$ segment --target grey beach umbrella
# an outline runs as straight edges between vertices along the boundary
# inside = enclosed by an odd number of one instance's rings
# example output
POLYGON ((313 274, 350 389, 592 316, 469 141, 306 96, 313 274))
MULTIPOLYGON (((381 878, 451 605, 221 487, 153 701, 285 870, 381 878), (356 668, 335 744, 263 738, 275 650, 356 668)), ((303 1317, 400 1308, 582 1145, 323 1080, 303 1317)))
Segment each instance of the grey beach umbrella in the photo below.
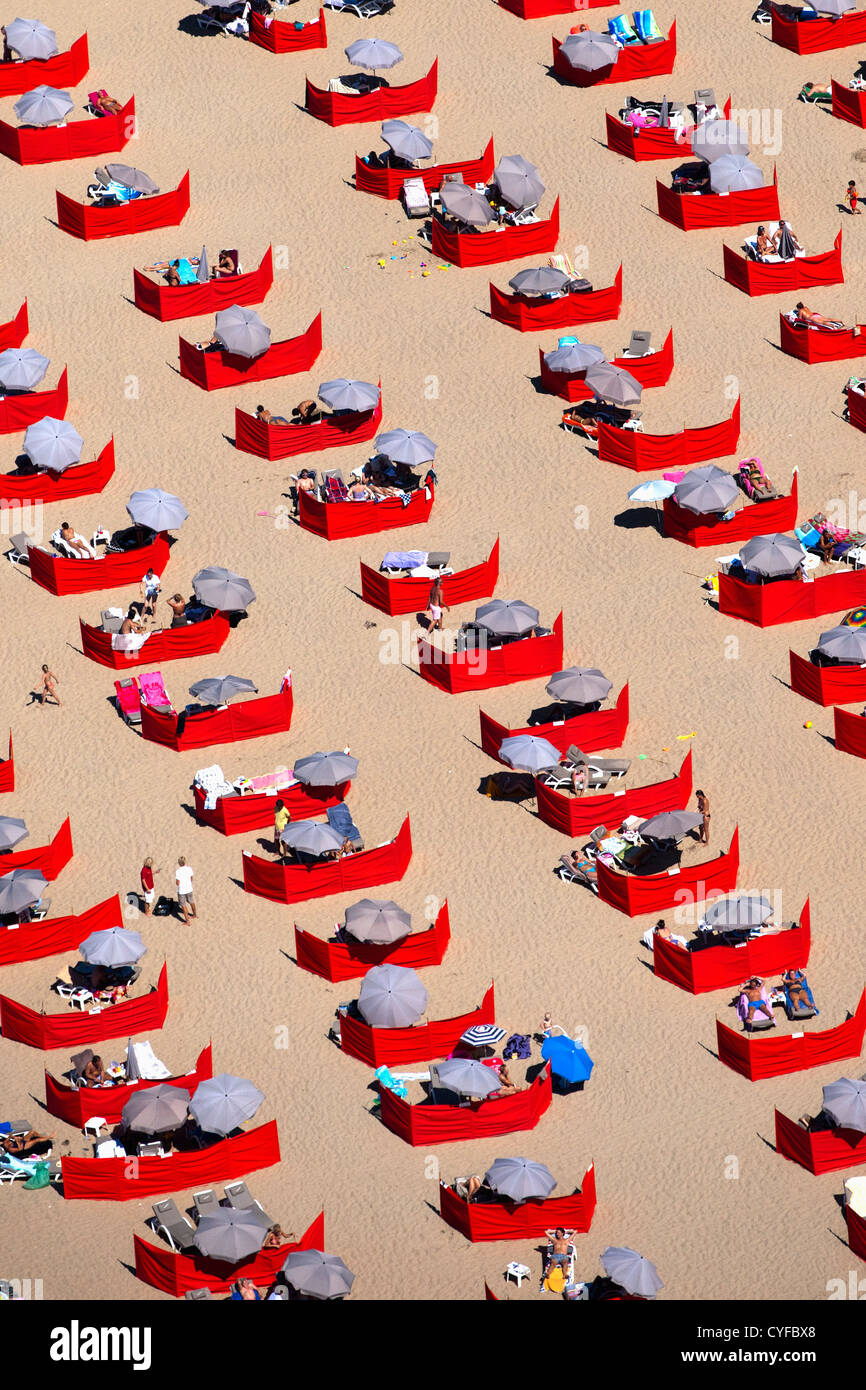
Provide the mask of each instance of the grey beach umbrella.
POLYGON ((486 1182, 493 1190, 519 1204, 531 1199, 546 1199, 558 1185, 546 1165, 519 1157, 507 1158, 497 1158, 485 1175, 486 1182))
POLYGON ((772 914, 772 905, 764 896, 750 895, 741 895, 734 897, 717 899, 707 909, 704 915, 705 923, 717 930, 723 930, 727 928, 743 928, 757 926, 768 920, 772 914))
POLYGON ((517 770, 533 774, 559 766, 561 756, 558 750, 548 741, 542 738, 524 734, 503 739, 499 749, 499 755, 509 766, 517 770))
POLYGON ((703 122, 692 133, 690 141, 694 155, 710 163, 725 156, 744 158, 749 154, 748 138, 745 132, 735 122, 724 119, 711 119, 703 122))
POLYGON ((538 624, 539 612, 521 600, 495 599, 476 608, 474 621, 478 625, 500 636, 524 636, 538 624))
POLYGON ((193 1095, 189 1108, 201 1129, 208 1133, 226 1135, 254 1116, 265 1099, 264 1094, 248 1079, 224 1073, 200 1082, 193 1095))
POLYGON ((351 1291, 355 1276, 339 1257, 314 1250, 290 1252, 282 1268, 286 1280, 296 1291, 309 1297, 325 1301, 343 1298, 351 1291))
POLYGON ((866 1078, 853 1079, 844 1077, 823 1087, 823 1109, 839 1127, 866 1133, 866 1078))
POLYGON ((57 55, 59 51, 55 32, 44 24, 37 20, 17 18, 6 25, 6 41, 9 47, 14 50, 23 61, 38 60, 45 60, 57 55))
MULTIPOLYGON (((27 838, 29 833, 26 822, 22 819, 5 816, 0 816, 0 850, 5 851, 10 850, 27 838)), ((0 858, 0 866, 2 866, 2 858, 0 858)))
POLYGON ((420 466, 433 460, 438 446, 422 432, 403 429, 396 429, 379 435, 375 441, 376 449, 392 461, 410 466, 420 466))
POLYGON ((552 350, 544 355, 544 361, 549 370, 556 372, 572 373, 585 371, 597 364, 606 362, 604 351, 596 345, 578 342, 564 345, 552 350))
POLYGON ((805 552, 797 539, 781 532, 752 538, 740 551, 739 555, 742 565, 766 577, 775 577, 793 574, 799 567, 803 560, 805 552))
POLYGON ((480 227, 485 226, 495 220, 496 215, 490 204, 481 192, 467 185, 451 182, 442 185, 440 192, 440 199, 447 213, 466 224, 480 227))
POLYGON ((759 188, 764 186, 764 176, 760 169, 746 157, 726 154, 710 162, 710 185, 714 193, 718 194, 759 188))
POLYGON ((297 760, 293 769, 294 776, 303 784, 316 787, 332 788, 352 779, 356 775, 359 761, 342 751, 328 752, 317 752, 297 760))
POLYGON ((536 167, 521 155, 502 157, 494 170, 493 181, 505 202, 518 209, 535 206, 540 200, 545 190, 536 167))
POLYGON ((369 1026, 389 1029, 411 1027, 419 1020, 426 1010, 428 1002, 428 992, 414 970, 389 964, 374 967, 365 975, 358 995, 358 1009, 369 1026))
POLYGON ((227 309, 217 313, 215 321, 215 335, 228 353, 250 359, 260 356, 271 346, 271 331, 254 310, 237 305, 232 305, 227 309))
POLYGON ((41 872, 33 869, 16 869, 0 876, 0 912, 7 913, 19 912, 31 906, 40 899, 48 881, 41 872))
POLYGON ((91 933, 79 946, 79 951, 83 959, 87 962, 115 968, 134 964, 147 952, 140 933, 119 926, 91 933))
POLYGON ((68 92, 45 85, 41 85, 24 94, 14 105, 14 112, 22 124, 39 127, 45 127, 58 124, 74 109, 74 103, 68 92))
POLYGON ((248 579, 239 576, 225 568, 217 566, 207 566, 193 576, 192 584, 195 595, 204 604, 219 611, 231 612, 245 610, 257 597, 248 579))
POLYGON ((622 406, 631 406, 639 403, 642 395, 642 385, 631 373, 604 360, 588 368, 583 381, 597 398, 622 406))
POLYGON ((229 1264, 236 1264, 249 1258, 261 1250, 267 1230, 265 1221, 255 1208, 243 1211, 226 1208, 220 1208, 202 1215, 193 1238, 195 1246, 205 1257, 229 1264))
POLYGON ((502 1089, 498 1075, 478 1061, 469 1059, 453 1059, 438 1063, 437 1071, 441 1085, 469 1098, 484 1099, 494 1092, 502 1089))
POLYGON ((69 422, 46 416, 28 427, 25 431, 22 450, 35 466, 56 473, 61 473, 68 467, 80 462, 83 446, 82 437, 69 422))
POLYGON ((170 529, 176 529, 187 519, 189 514, 179 498, 158 488, 133 492, 125 508, 134 523, 150 529, 158 533, 170 529))
POLYGON ((282 832, 280 838, 283 843, 301 852, 318 857, 342 847, 344 837, 329 825, 309 820, 288 824, 282 832))
POLYGON ((230 699, 242 693, 255 693, 258 689, 250 679, 227 675, 216 678, 204 678, 194 683, 189 689, 189 693, 205 703, 217 706, 227 703, 230 699))
POLYGON ((699 514, 721 513, 726 512, 738 496, 738 489, 734 478, 716 465, 709 465, 691 470, 676 487, 673 495, 679 506, 699 514))
POLYGON ((161 1084, 135 1093, 125 1104, 121 1113, 122 1123, 125 1128, 147 1134, 169 1133, 181 1127, 185 1123, 190 1102, 190 1094, 188 1090, 169 1084, 161 1084))
POLYGON ((30 348, 8 348, 0 353, 0 388, 8 390, 31 391, 43 380, 50 364, 50 359, 30 348))
POLYGON ((590 31, 568 36, 563 42, 560 50, 572 67, 588 71, 596 71, 616 63, 620 50, 612 38, 590 31))
POLYGON ((601 1256, 601 1263, 609 1277, 629 1293, 651 1299, 663 1285, 654 1264, 630 1248, 622 1247, 606 1247, 601 1256))
POLYGON ((840 625, 820 634, 817 649, 826 655, 845 663, 859 664, 866 663, 866 631, 844 625, 840 625))
POLYGON ((345 915, 345 930, 357 941, 374 944, 390 944, 403 939, 412 932, 411 915, 391 900, 376 900, 365 898, 347 907, 345 915))
POLYGON ((348 379, 337 379, 320 384, 318 392, 319 398, 333 410, 360 412, 372 409, 378 404, 380 393, 379 385, 348 379))
POLYGON ((550 679, 545 688, 547 693, 554 699, 565 702, 580 704, 588 704, 605 699, 612 689, 612 682, 597 668, 582 668, 574 666, 555 673, 550 679))
POLYGON ((569 275, 552 267, 540 266, 521 271, 508 282, 510 287, 516 292, 526 295, 537 295, 554 292, 563 289, 569 280, 569 275))
POLYGON ((638 828, 638 832, 642 838, 661 841, 680 840, 690 831, 701 825, 704 817, 699 813, 682 810, 683 811, 662 812, 641 823, 638 828))
POLYGON ((383 122, 381 131, 383 139, 396 156, 411 162, 430 157, 433 152, 433 142, 417 127, 399 118, 383 122))
POLYGON ((111 163, 96 171, 98 177, 102 178, 104 183, 112 181, 145 195, 153 195, 159 193, 159 187, 149 175, 136 168, 117 163, 111 163))
POLYGON ((396 45, 388 41, 372 38, 361 38, 348 45, 344 51, 351 64, 372 71, 382 68, 389 69, 397 65, 403 58, 403 53, 396 45))

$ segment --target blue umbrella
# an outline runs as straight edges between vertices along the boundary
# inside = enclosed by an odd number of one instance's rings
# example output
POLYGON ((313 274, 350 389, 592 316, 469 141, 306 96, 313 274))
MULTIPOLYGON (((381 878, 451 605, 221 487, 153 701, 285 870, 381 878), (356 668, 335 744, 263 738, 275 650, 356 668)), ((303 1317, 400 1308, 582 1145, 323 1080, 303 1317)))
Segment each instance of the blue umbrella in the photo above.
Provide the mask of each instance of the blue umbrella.
POLYGON ((551 1069, 553 1073, 569 1083, 574 1083, 588 1080, 595 1064, 581 1045, 565 1035, 547 1038, 542 1046, 542 1058, 551 1063, 551 1069))

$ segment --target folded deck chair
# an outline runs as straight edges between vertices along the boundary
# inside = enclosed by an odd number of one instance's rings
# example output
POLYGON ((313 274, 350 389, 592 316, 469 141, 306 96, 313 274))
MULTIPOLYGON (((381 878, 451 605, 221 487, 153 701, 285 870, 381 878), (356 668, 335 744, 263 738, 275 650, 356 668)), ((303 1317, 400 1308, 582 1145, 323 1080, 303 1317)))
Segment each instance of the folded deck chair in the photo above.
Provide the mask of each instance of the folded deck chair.
POLYGON ((141 724, 141 691, 137 680, 134 676, 114 682, 118 712, 129 726, 141 724))
POLYGON ((184 1253, 194 1248, 195 1227, 178 1209, 173 1198, 168 1198, 152 1204, 153 1216, 151 1224, 157 1234, 164 1234, 168 1244, 173 1251, 184 1253))
POLYGON ((266 1213, 259 1202, 250 1193, 245 1182, 238 1181, 224 1185, 225 1196, 231 1208, 237 1211, 251 1212, 259 1215, 268 1227, 274 1225, 273 1219, 266 1213))
POLYGON ((109 608, 101 611, 101 628, 103 632, 110 633, 119 633, 123 623, 125 614, 123 609, 117 608, 109 608))
POLYGON ((426 562, 427 566, 432 569, 440 569, 444 570, 449 564, 450 558, 450 552, 428 552, 426 562))
POLYGON ((324 473, 321 487, 322 499, 325 503, 334 503, 348 500, 348 491, 340 470, 329 470, 324 473))
POLYGON ((629 344, 624 353, 625 356, 634 357, 642 357, 646 355, 650 352, 651 332, 644 330, 634 330, 631 334, 629 344))
POLYGON ((350 839, 358 851, 363 850, 364 842, 353 820, 349 809, 345 803, 340 803, 336 806, 327 808, 326 814, 328 822, 336 832, 350 839))
POLYGON ((576 277, 578 273, 575 268, 569 256, 565 253, 556 253, 548 257, 548 265, 549 267, 560 271, 570 277, 576 277))
POLYGON ((716 98, 714 89, 694 89, 694 102, 696 107, 704 106, 709 109, 717 106, 716 98))
POLYGON ((626 15, 618 15, 613 18, 608 19, 608 28, 610 36, 622 46, 641 42, 641 37, 626 15))
POLYGON ((430 198, 425 187, 423 178, 415 177, 404 180, 402 188, 402 198, 406 214, 410 217, 426 217, 430 212, 430 198))
POLYGON ((21 532, 9 538, 9 549, 7 553, 8 560, 14 564, 29 563, 28 547, 36 544, 28 534, 21 532))

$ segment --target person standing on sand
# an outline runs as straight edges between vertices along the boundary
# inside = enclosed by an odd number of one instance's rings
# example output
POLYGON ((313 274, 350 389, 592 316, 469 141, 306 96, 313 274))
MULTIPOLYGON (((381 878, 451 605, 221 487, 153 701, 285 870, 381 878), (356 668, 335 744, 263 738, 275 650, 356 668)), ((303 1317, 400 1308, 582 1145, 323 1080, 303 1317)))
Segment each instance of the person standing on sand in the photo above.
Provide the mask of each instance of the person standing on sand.
POLYGON ((154 881, 154 874, 161 871, 153 869, 153 857, 147 857, 144 861, 140 871, 141 894, 144 905, 144 914, 150 917, 155 894, 154 881))
POLYGON ((193 884, 194 871, 187 863, 185 857, 181 856, 178 860, 176 872, 176 880, 178 904, 183 915, 184 922, 187 926, 192 918, 197 918, 197 911, 194 899, 193 884))
POLYGON ((703 819, 699 834, 699 842, 706 845, 709 845, 710 821, 711 816, 709 799, 703 790, 698 789, 696 793, 697 801, 697 809, 703 819))
POLYGON ((52 699, 57 706, 62 708, 60 700, 55 687, 58 682, 58 678, 49 668, 47 664, 42 664, 41 691, 41 703, 43 706, 52 699))
POLYGON ((854 180, 849 180, 844 199, 852 215, 861 215, 861 211, 858 206, 858 194, 854 180))

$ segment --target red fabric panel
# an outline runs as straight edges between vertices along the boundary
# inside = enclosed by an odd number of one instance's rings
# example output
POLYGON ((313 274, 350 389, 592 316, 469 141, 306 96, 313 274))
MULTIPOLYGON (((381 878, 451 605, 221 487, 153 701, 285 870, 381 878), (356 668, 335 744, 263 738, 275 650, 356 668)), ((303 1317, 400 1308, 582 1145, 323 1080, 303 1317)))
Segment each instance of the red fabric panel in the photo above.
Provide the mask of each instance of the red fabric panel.
POLYGON ((65 126, 40 129, 14 126, 0 121, 0 153, 21 165, 33 165, 80 158, 91 158, 122 150, 135 133, 135 97, 131 97, 119 113, 84 120, 68 122, 65 126))
POLYGON ((836 707, 834 711, 834 727, 835 745, 838 750, 862 758, 866 758, 866 720, 859 714, 836 707))
POLYGON ((71 1010, 61 1014, 40 1014, 4 995, 0 995, 0 1027, 3 1037, 42 1050, 66 1049, 118 1037, 162 1028, 168 1009, 167 967, 163 963, 157 986, 147 994, 109 1007, 82 1012, 71 1010))
POLYGON ((398 881, 404 876, 412 855, 410 820, 407 815, 395 839, 384 844, 337 860, 325 861, 312 866, 286 865, 259 857, 245 851, 243 855, 244 890, 280 903, 293 903, 343 892, 348 892, 398 881))
POLYGON ((692 757, 690 749, 678 774, 666 780, 647 786, 598 795, 592 794, 581 797, 566 795, 544 785, 542 777, 534 779, 539 820, 572 838, 588 833, 596 826, 604 824, 612 829, 630 815, 640 815, 643 819, 662 812, 685 809, 692 790, 692 757))
MULTIPOLYGON (((674 128, 654 127, 636 127, 608 113, 606 117, 607 145, 612 151, 637 162, 656 160, 679 159, 693 153, 690 135, 693 127, 689 128, 688 137, 678 137, 678 132, 674 128)), ((724 114, 729 120, 731 108, 730 96, 724 107, 724 114)))
POLYGON ((435 1145, 439 1143, 494 1137, 534 1128, 551 1103, 552 1089, 550 1068, 546 1064, 542 1071, 526 1089, 512 1096, 472 1103, 469 1107, 423 1103, 411 1105, 386 1088, 380 1088, 381 1104, 380 1114, 383 1124, 405 1142, 413 1146, 435 1145))
POLYGON ((78 202, 56 191, 57 220, 61 229, 79 239, 92 240, 129 235, 162 227, 180 225, 190 207, 189 174, 187 170, 176 189, 169 192, 141 198, 114 208, 98 207, 78 202))
POLYGON ((121 908, 119 898, 116 894, 81 914, 70 914, 14 927, 0 929, 0 966, 38 959, 63 952, 71 952, 94 931, 105 930, 122 924, 121 908))
POLYGON ((444 1057, 455 1047, 463 1033, 470 1027, 495 1022, 494 987, 492 983, 484 995, 481 1005, 463 1015, 429 1022, 417 1027, 388 1029, 371 1027, 362 1020, 346 1016, 340 1019, 341 1051, 372 1067, 402 1063, 415 1063, 444 1057))
POLYGON ((599 7, 610 7, 616 0, 496 0, 501 8, 524 20, 528 20, 559 15, 578 13, 585 9, 599 7))
POLYGON ((507 227, 501 230, 480 233, 447 231, 437 216, 432 219, 432 254, 460 268, 478 267, 553 252, 559 238, 559 201, 557 197, 550 218, 518 227, 507 227))
POLYGON ((375 410, 363 412, 351 412, 344 415, 327 415, 317 422, 307 425, 283 425, 264 422, 236 407, 235 412, 235 448, 271 461, 353 444, 369 440, 378 432, 382 417, 382 392, 375 410))
POLYGON ((63 1196, 67 1200, 98 1200, 117 1201, 150 1199, 167 1193, 234 1180, 278 1163, 280 1156, 276 1120, 233 1138, 224 1139, 204 1150, 188 1153, 173 1153, 170 1157, 80 1158, 65 1156, 61 1159, 63 1196))
POLYGON ((840 1129, 811 1133, 775 1109, 775 1140, 777 1152, 784 1157, 798 1163, 814 1175, 840 1171, 866 1163, 866 1136, 852 1130, 840 1129))
POLYGON ((866 334, 863 326, 858 326, 860 332, 855 336, 853 329, 838 331, 822 330, 792 325, 780 312, 780 345, 783 352, 807 364, 849 360, 866 356, 866 334))
POLYGON ((717 1020, 717 1041, 719 1061, 751 1081, 758 1081, 826 1065, 860 1055, 866 1030, 866 989, 863 990, 855 1014, 842 1024, 819 1032, 755 1037, 734 1031, 717 1020))
POLYGON ((866 103, 863 92, 859 90, 853 90, 846 85, 841 84, 835 79, 831 79, 832 103, 832 114, 836 117, 852 124, 860 128, 866 128, 866 103))
MULTIPOLYGON (((669 379, 674 366, 673 337, 671 328, 661 349, 643 358, 615 357, 610 359, 612 365, 626 370, 646 389, 664 386, 669 379)), ((593 399, 593 392, 584 384, 585 370, 578 373, 553 372, 546 364, 544 351, 539 347, 539 373, 543 389, 571 403, 593 399)))
POLYGON ((12 853, 0 855, 0 873, 7 873, 17 869, 34 869, 40 871, 49 881, 54 881, 73 856, 73 849, 70 822, 67 816, 50 844, 26 849, 12 853))
POLYGON ((258 357, 251 359, 224 351, 201 351, 183 338, 179 338, 180 375, 205 390, 209 391, 277 378, 310 370, 322 349, 322 323, 320 312, 304 333, 294 338, 274 343, 258 357))
POLYGON ((265 299, 273 283, 273 255, 270 245, 256 270, 238 275, 210 280, 204 284, 173 286, 163 283, 156 283, 138 270, 134 270, 134 302, 139 309, 162 322, 219 311, 235 304, 243 306, 261 303, 265 299))
POLYGON ((753 973, 764 977, 789 968, 804 968, 808 963, 811 944, 811 925, 810 906, 808 898, 799 919, 799 926, 780 933, 755 938, 739 946, 714 946, 695 951, 688 951, 671 942, 655 937, 653 945, 654 975, 696 995, 724 988, 735 988, 753 973))
POLYGON ((304 22, 303 29, 296 29, 294 24, 275 20, 267 27, 263 16, 254 11, 249 14, 249 42, 271 53, 278 54, 328 47, 328 43, 324 11, 320 8, 317 20, 304 22))
POLYGON ((624 741, 629 719, 629 689, 626 683, 612 708, 577 716, 568 720, 511 729, 499 724, 479 709, 481 744, 483 751, 500 762, 499 751, 504 738, 525 734, 545 738, 564 754, 572 744, 577 744, 585 753, 620 747, 624 741))
POLYGON ((229 621, 219 613, 201 622, 175 629, 157 629, 151 632, 142 648, 135 652, 115 651, 111 644, 112 635, 79 620, 82 650, 89 659, 118 672, 138 666, 215 653, 221 650, 230 633, 229 621))
MULTIPOLYGON (((361 563, 361 595, 365 602, 391 616, 425 611, 433 582, 428 578, 392 578, 361 563)), ((497 537, 487 561, 445 577, 442 583, 443 600, 449 607, 491 596, 495 589, 499 574, 499 538, 497 537)))
POLYGON ((529 637, 498 648, 457 654, 447 653, 423 639, 419 639, 419 672, 424 679, 449 693, 459 693, 502 686, 551 674, 562 668, 563 648, 563 625, 561 611, 549 636, 529 637))
POLYGON ((661 218, 684 231, 717 227, 726 227, 767 220, 778 221, 780 216, 777 181, 774 173, 773 183, 756 189, 726 194, 681 194, 657 181, 656 185, 658 214, 661 218))
POLYGON ((790 682, 793 690, 810 700, 824 707, 834 705, 866 700, 866 667, 859 665, 821 667, 789 650, 790 682))
POLYGON ((801 23, 785 18, 773 5, 772 16, 771 37, 773 42, 795 53, 802 55, 833 50, 863 43, 866 39, 866 11, 853 11, 845 14, 837 22, 821 18, 801 23))
MULTIPOLYGON (((500 1301, 497 1295, 495 1295, 486 1280, 484 1285, 485 1291, 485 1301, 500 1301)), ((504 8, 508 8, 508 5, 505 0, 498 0, 498 3, 504 8)))
POLYGON ((177 735, 178 714, 160 714, 142 703, 141 735, 146 740, 179 751, 267 736, 288 731, 291 726, 293 707, 293 689, 289 688, 277 694, 248 700, 236 705, 229 705, 224 709, 188 716, 181 737, 177 735))
POLYGON ((790 494, 771 501, 747 504, 738 510, 730 522, 715 514, 701 515, 679 506, 674 498, 666 498, 663 503, 663 522, 665 535, 695 548, 728 546, 734 543, 739 544, 754 536, 787 531, 795 526, 798 512, 798 473, 795 469, 790 494))
POLYGON ((38 421, 47 416, 58 418, 64 418, 68 399, 67 367, 64 367, 56 387, 45 391, 35 391, 13 396, 0 397, 0 434, 15 433, 26 430, 29 425, 38 421))
POLYGON ((866 431, 866 397, 862 392, 856 391, 851 388, 847 388, 846 392, 849 421, 853 426, 862 431, 866 431))
POLYGON ((143 574, 151 566, 158 576, 163 574, 169 559, 169 544, 165 534, 160 534, 152 544, 128 552, 107 554, 97 559, 85 559, 71 560, 48 554, 37 546, 28 547, 31 579, 54 595, 78 594, 133 584, 139 585, 143 574))
POLYGON ((355 156, 355 185, 356 189, 390 200, 399 199, 405 180, 412 178, 422 178, 427 192, 439 188, 448 174, 462 173, 464 183, 471 185, 482 182, 488 184, 492 176, 494 165, 494 143, 492 135, 481 156, 477 159, 438 164, 412 170, 370 168, 359 156, 355 156))
MULTIPOLYGON (((64 1081, 58 1081, 45 1071, 45 1088, 46 1106, 49 1113, 79 1128, 83 1128, 85 1121, 95 1116, 101 1116, 111 1125, 119 1123, 125 1103, 138 1092, 164 1083, 157 1080, 141 1080, 124 1085, 109 1087, 76 1087, 64 1081)), ((210 1042, 200 1053, 192 1070, 169 1078, 164 1084, 180 1086, 193 1093, 200 1082, 213 1076, 212 1047, 210 1042)))
POLYGON ((710 426, 684 430, 676 434, 656 435, 621 429, 601 423, 598 432, 599 458, 639 472, 687 468, 696 463, 731 455, 736 451, 740 430, 740 401, 738 397, 729 419, 710 426))
POLYGON ((205 796, 200 787, 194 785, 193 790, 196 819, 202 824, 210 825, 225 835, 241 834, 273 825, 276 799, 282 799, 291 816, 292 821, 307 819, 324 814, 327 808, 338 804, 345 799, 351 787, 351 781, 346 781, 334 789, 305 787, 301 782, 279 792, 267 793, 256 793, 219 799, 214 810, 205 810, 205 796))
POLYGON ((59 474, 39 473, 32 475, 0 475, 0 511, 10 507, 18 507, 23 504, 30 505, 36 501, 48 503, 101 493, 115 472, 115 455, 113 437, 95 460, 72 466, 59 474))
POLYGON ((783 580, 753 585, 726 574, 719 574, 719 611, 725 615, 737 617, 761 627, 765 627, 793 621, 802 621, 866 603, 866 570, 858 571, 845 568, 835 573, 823 576, 809 583, 793 580, 783 580))
POLYGON ((352 502, 322 503, 303 490, 299 495, 299 519, 301 527, 330 541, 352 538, 427 523, 435 498, 435 489, 429 483, 426 488, 419 488, 411 496, 410 502, 404 507, 399 498, 388 498, 378 502, 352 502))
POLYGON ((846 1204, 843 1209, 847 1226, 849 1246, 853 1252, 860 1256, 860 1258, 866 1260, 866 1219, 853 1210, 850 1205, 846 1204))
POLYGON ((10 729, 8 751, 8 757, 0 762, 0 793, 11 792, 15 790, 15 770, 12 735, 10 729))
POLYGON ((392 964, 416 969, 422 967, 441 963, 450 941, 450 919, 446 900, 433 923, 427 930, 409 935, 401 941, 388 945, 324 941, 295 926, 295 943, 297 963, 299 967, 334 983, 362 977, 371 967, 384 963, 392 964))
POLYGON ((0 97, 23 93, 43 84, 58 88, 75 87, 88 72, 89 62, 87 35, 86 31, 67 50, 47 60, 32 60, 25 62, 3 63, 0 67, 0 97))
POLYGON ((179 1298, 192 1289, 207 1288, 213 1293, 228 1293, 233 1282, 240 1278, 251 1278, 257 1286, 263 1287, 271 1283, 289 1254, 296 1250, 325 1249, 324 1216, 322 1211, 298 1242, 290 1242, 278 1248, 259 1251, 254 1258, 232 1265, 206 1258, 199 1253, 185 1254, 173 1251, 164 1245, 155 1246, 134 1234, 135 1268, 136 1276, 146 1284, 179 1298))
POLYGON ((600 899, 631 917, 663 911, 678 906, 699 902, 732 891, 736 886, 739 863, 739 830, 735 828, 729 849, 712 860, 682 868, 678 872, 641 876, 611 869, 601 861, 597 862, 597 880, 600 899))
POLYGON ((562 1227, 583 1234, 590 1230, 596 1206, 596 1187, 594 1167, 591 1163, 584 1176, 581 1188, 570 1195, 530 1201, 517 1205, 505 1198, 498 1201, 468 1202, 441 1181, 439 1189, 439 1208, 442 1219, 472 1242, 536 1238, 544 1236, 547 1230, 562 1227))
POLYGON ((841 255, 842 232, 840 228, 831 251, 782 263, 770 264, 757 263, 727 246, 723 246, 724 279, 751 297, 782 293, 791 293, 820 286, 844 283, 841 255))
POLYGON ((489 287, 491 318, 521 332, 555 330, 619 317, 622 303, 622 265, 619 266, 613 285, 589 292, 569 294, 557 299, 549 300, 517 294, 507 294, 499 290, 491 283, 489 287))
POLYGON ((436 99, 438 83, 438 58, 433 64, 425 77, 407 85, 382 88, 368 94, 352 96, 317 88, 306 78, 306 109, 311 115, 333 127, 355 123, 377 122, 418 112, 431 111, 436 99))
POLYGON ((0 325, 0 351, 20 347, 29 330, 28 304, 26 299, 13 319, 0 325))
POLYGON ((594 86, 635 81, 652 76, 672 73, 676 57, 676 21, 671 26, 666 39, 648 44, 634 44, 621 49, 614 63, 592 72, 575 67, 561 54, 561 42, 553 37, 553 68, 559 79, 567 84, 583 88, 594 86))

